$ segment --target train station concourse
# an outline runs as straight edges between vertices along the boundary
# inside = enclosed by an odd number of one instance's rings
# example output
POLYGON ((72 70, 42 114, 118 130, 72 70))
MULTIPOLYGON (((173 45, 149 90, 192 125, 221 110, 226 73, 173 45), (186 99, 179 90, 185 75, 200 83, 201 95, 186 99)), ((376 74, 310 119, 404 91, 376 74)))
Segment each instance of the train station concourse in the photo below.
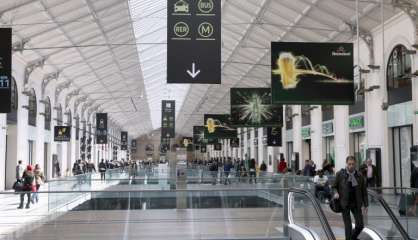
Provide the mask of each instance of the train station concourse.
POLYGON ((0 240, 295 240, 412 240, 418 237, 418 0, 0 0, 0 240))

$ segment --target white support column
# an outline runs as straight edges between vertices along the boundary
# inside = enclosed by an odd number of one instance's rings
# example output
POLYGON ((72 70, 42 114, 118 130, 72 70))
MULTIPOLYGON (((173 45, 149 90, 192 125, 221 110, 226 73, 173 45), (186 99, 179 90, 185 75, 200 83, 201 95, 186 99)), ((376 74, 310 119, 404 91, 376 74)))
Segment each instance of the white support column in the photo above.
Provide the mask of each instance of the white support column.
POLYGON ((379 85, 382 87, 380 89, 366 93, 365 102, 365 123, 366 133, 367 149, 372 148, 381 148, 382 158, 382 176, 389 176, 382 178, 382 186, 389 186, 390 184, 391 174, 393 174, 393 170, 389 169, 391 165, 388 155, 389 151, 388 140, 388 122, 387 118, 388 116, 387 112, 382 110, 382 100, 384 96, 386 89, 387 88, 382 85, 383 83, 380 78, 381 73, 377 72, 373 72, 369 74, 366 82, 368 82, 366 87, 374 85, 379 85))
POLYGON ((6 166, 6 144, 7 124, 7 115, 5 114, 0 114, 0 163, 0 191, 4 191, 6 182, 5 184, 6 166))
MULTIPOLYGON (((302 125, 302 117, 301 106, 299 105, 297 105, 292 106, 292 113, 294 114, 293 121, 293 152, 298 153, 299 153, 299 166, 301 169, 303 165, 303 161, 304 157, 302 153, 302 137, 301 133, 302 125)), ((294 159, 288 159, 289 162, 294 159)))
POLYGON ((243 139, 244 155, 242 156, 242 160, 246 160, 246 156, 248 157, 250 153, 248 153, 249 143, 247 142, 249 142, 247 138, 247 134, 249 134, 246 132, 250 130, 247 128, 242 128, 243 130, 243 139))
POLYGON ((44 104, 40 104, 38 100, 37 107, 38 110, 36 118, 37 123, 36 132, 36 139, 35 148, 36 146, 34 164, 39 164, 42 170, 43 168, 44 170, 44 152, 45 132, 44 126, 45 124, 45 117, 40 114, 45 112, 44 108, 44 104))
MULTIPOLYGON (((267 159, 264 159, 264 152, 263 135, 263 128, 258 128, 254 130, 257 131, 258 131, 258 148, 257 148, 259 160, 258 158, 258 164, 261 165, 263 161, 268 165, 268 159, 267 159)), ((267 157, 268 158, 268 152, 267 154, 266 153, 267 157)))
POLYGON ((322 151, 322 139, 323 141, 322 134, 322 110, 321 106, 318 106, 318 107, 312 110, 311 113, 311 149, 312 159, 317 166, 318 169, 320 169, 322 165, 323 160, 322 151))
POLYGON ((345 160, 349 153, 349 115, 348 106, 334 106, 334 117, 335 127, 334 131, 335 147, 335 170, 337 171, 340 169, 345 167, 345 160))
POLYGON ((254 142, 255 136, 255 128, 250 128, 250 142, 249 140, 250 144, 250 159, 255 158, 255 146, 254 142))

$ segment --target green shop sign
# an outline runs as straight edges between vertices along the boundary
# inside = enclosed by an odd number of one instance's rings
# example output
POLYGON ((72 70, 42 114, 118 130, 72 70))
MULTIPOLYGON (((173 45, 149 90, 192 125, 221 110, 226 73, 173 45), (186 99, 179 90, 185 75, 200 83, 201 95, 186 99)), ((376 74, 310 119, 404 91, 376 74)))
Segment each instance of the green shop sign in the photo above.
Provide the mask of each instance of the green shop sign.
POLYGON ((349 126, 350 130, 356 130, 363 129, 364 127, 364 115, 358 115, 360 116, 350 117, 349 120, 349 126))
POLYGON ((322 133, 324 136, 328 136, 332 135, 334 131, 333 126, 333 122, 325 122, 327 123, 323 123, 322 128, 322 133))
POLYGON ((309 127, 304 127, 306 128, 302 128, 301 132, 302 138, 303 139, 309 139, 311 136, 311 128, 309 127))

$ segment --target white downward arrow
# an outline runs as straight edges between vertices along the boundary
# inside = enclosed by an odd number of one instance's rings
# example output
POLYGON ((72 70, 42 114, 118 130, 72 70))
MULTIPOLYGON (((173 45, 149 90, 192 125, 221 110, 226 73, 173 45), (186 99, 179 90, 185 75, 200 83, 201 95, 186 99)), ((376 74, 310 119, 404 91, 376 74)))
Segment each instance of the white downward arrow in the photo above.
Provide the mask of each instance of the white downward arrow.
POLYGON ((192 71, 188 70, 187 69, 187 73, 193 78, 196 78, 200 73, 202 71, 198 70, 196 72, 196 66, 194 65, 196 65, 193 61, 192 66, 192 71))

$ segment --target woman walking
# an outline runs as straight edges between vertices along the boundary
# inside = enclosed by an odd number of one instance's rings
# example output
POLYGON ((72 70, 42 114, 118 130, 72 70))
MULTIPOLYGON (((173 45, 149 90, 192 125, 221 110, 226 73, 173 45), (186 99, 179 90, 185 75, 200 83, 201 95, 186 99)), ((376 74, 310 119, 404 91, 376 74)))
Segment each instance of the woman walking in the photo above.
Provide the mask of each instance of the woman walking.
POLYGON ((39 199, 38 193, 40 186, 44 183, 45 179, 45 178, 44 174, 39 165, 40 164, 36 164, 35 167, 34 173, 35 181, 35 190, 32 195, 31 199, 31 203, 34 204, 35 202, 38 203, 39 199))

